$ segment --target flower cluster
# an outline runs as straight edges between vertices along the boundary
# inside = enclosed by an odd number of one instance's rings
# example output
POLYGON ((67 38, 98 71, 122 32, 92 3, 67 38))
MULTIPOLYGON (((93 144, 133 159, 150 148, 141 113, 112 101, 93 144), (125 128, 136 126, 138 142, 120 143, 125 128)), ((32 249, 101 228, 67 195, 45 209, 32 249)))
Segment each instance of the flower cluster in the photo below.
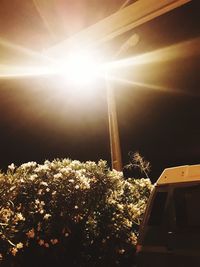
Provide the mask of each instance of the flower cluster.
MULTIPOLYGON (((0 175, 0 258, 3 262, 5 255, 10 255, 15 258, 20 254, 20 258, 27 250, 38 250, 51 251, 55 249, 56 253, 55 258, 70 261, 70 266, 104 266, 120 264, 120 259, 134 249, 137 240, 138 226, 140 224, 152 186, 149 179, 125 179, 121 172, 113 171, 109 170, 106 162, 101 160, 97 163, 89 161, 83 162, 67 159, 56 159, 52 161, 45 161, 43 165, 35 162, 29 162, 17 167, 13 164, 9 165, 7 172, 0 175), (69 247, 73 253, 68 253, 69 247)), ((54 264, 56 267, 56 259, 54 260, 54 264)))

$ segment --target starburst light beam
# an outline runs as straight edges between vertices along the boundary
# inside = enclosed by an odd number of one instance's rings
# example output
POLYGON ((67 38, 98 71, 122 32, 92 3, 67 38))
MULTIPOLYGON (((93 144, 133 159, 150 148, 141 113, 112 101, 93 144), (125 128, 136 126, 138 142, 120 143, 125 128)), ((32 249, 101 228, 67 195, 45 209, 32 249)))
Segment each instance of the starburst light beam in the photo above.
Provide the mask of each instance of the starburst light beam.
POLYGON ((47 67, 42 67, 36 66, 38 67, 23 66, 5 65, 0 65, 0 79, 7 79, 18 78, 34 76, 42 76, 47 75, 54 74, 54 71, 47 67))
POLYGON ((5 48, 11 49, 11 51, 19 53, 23 56, 28 56, 27 61, 34 60, 36 60, 48 64, 50 62, 52 62, 51 58, 46 55, 42 53, 37 52, 22 46, 11 42, 5 39, 0 37, 0 46, 4 47, 5 48))
POLYGON ((199 55, 200 53, 199 46, 200 48, 200 37, 189 40, 176 44, 163 48, 137 56, 124 59, 107 63, 106 62, 104 68, 108 70, 118 69, 123 68, 134 66, 142 65, 160 62, 165 62, 174 60, 180 58, 185 58, 199 55))

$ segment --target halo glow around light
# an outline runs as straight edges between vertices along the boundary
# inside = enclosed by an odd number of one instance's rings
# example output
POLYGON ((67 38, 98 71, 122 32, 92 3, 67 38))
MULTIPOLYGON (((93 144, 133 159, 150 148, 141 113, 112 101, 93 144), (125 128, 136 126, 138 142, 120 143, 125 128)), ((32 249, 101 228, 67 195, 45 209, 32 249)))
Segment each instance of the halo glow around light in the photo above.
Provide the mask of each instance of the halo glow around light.
POLYGON ((62 75, 66 81, 75 85, 84 85, 93 84, 100 75, 100 64, 98 58, 95 58, 94 55, 86 52, 73 52, 64 60, 66 61, 59 62, 56 72, 62 75))

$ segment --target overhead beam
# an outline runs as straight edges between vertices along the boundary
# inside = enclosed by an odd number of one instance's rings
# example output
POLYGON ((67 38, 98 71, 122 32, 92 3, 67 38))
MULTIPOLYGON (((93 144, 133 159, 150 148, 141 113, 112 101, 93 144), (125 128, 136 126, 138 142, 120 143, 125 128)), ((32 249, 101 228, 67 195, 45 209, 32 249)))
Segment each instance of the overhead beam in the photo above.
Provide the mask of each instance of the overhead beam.
POLYGON ((139 0, 130 5, 126 8, 122 9, 108 17, 76 34, 62 42, 54 46, 47 50, 47 54, 52 57, 61 58, 63 57, 63 52, 74 46, 82 47, 95 46, 102 43, 109 41, 118 36, 130 30, 170 11, 187 3, 192 0, 164 0, 160 1, 156 0, 139 0))

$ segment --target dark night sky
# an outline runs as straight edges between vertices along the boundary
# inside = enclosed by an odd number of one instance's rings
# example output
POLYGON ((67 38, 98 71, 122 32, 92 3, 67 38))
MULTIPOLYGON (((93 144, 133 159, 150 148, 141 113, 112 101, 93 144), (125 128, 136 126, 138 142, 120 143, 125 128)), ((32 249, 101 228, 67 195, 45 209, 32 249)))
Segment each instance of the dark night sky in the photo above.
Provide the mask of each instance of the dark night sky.
MULTIPOLYGON (((77 95, 67 87, 63 95, 63 84, 56 81, 55 77, 50 78, 42 77, 43 78, 5 79, 0 80, 0 168, 5 170, 8 164, 13 162, 18 165, 28 161, 36 161, 40 163, 47 159, 68 157, 81 160, 91 160, 106 159, 110 163, 109 149, 106 92, 104 82, 99 82, 96 92, 77 95)), ((165 167, 187 164, 195 164, 200 163, 200 124, 199 120, 200 110, 200 92, 199 83, 200 67, 199 61, 200 53, 195 53, 193 41, 186 48, 182 47, 183 51, 181 56, 168 61, 153 63, 138 68, 136 74, 130 67, 126 73, 122 71, 121 76, 139 82, 161 86, 169 90, 152 89, 147 86, 136 86, 119 83, 114 85, 116 89, 116 97, 123 158, 123 164, 128 163, 128 152, 133 151, 139 151, 152 165, 151 177, 154 181, 165 167)), ((137 28, 135 32, 140 36, 140 43, 127 53, 127 57, 161 48, 186 41, 200 38, 199 5, 197 0, 137 28)), ((133 33, 130 32, 113 41, 110 47, 118 46, 133 33)), ((7 26, 12 28, 12 22, 7 26)))

